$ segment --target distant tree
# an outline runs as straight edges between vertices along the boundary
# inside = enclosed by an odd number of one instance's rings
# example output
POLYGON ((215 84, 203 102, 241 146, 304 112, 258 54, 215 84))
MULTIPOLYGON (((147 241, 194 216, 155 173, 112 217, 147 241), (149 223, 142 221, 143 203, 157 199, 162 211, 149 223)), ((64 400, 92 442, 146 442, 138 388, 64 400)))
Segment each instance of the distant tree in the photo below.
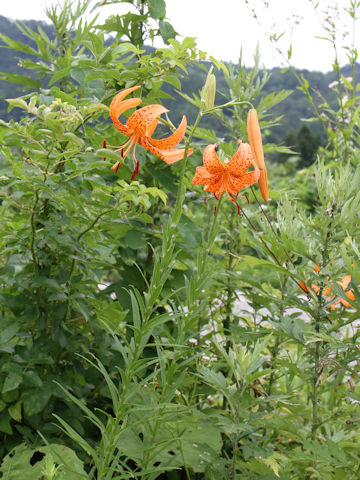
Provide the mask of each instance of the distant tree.
POLYGON ((315 156, 318 149, 323 143, 319 135, 313 135, 311 131, 307 125, 303 125, 298 132, 297 137, 297 148, 300 154, 301 158, 299 165, 300 168, 305 168, 311 165, 315 160, 315 156))
MULTIPOLYGON (((302 125, 300 129, 296 132, 292 130, 286 135, 283 141, 284 145, 292 149, 297 156, 299 156, 298 168, 305 168, 311 165, 315 160, 316 153, 318 149, 324 142, 319 134, 313 134, 307 125, 302 125)), ((288 158, 288 154, 280 153, 277 158, 280 162, 285 160, 288 158)))

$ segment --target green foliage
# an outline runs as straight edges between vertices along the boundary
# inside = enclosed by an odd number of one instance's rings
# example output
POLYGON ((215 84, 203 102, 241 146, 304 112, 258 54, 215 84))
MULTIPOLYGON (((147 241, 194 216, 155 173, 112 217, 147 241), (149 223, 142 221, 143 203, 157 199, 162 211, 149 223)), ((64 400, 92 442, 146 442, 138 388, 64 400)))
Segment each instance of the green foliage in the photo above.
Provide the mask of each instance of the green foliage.
MULTIPOLYGON (((359 398, 358 329, 360 303, 359 202, 358 101, 353 79, 339 78, 349 98, 320 105, 313 100, 310 82, 299 76, 302 96, 304 92, 320 123, 329 120, 324 144, 318 149, 316 130, 300 129, 297 145, 307 162, 300 171, 293 156, 276 164, 267 160, 269 152, 292 153, 270 139, 283 115, 278 108, 295 95, 285 83, 270 89, 272 78, 261 66, 258 51, 252 68, 228 65, 214 59, 208 72, 204 72, 204 53, 197 50, 194 38, 178 39, 167 20, 164 0, 129 0, 129 13, 107 19, 103 25, 84 21, 90 2, 84 1, 48 10, 53 34, 26 24, 19 27, 30 43, 1 35, 9 50, 33 55, 22 60, 30 76, 6 71, 2 79, 24 86, 24 94, 7 100, 10 111, 21 111, 20 117, 0 124, 1 261, 0 266, 0 478, 112 480, 131 479, 152 480, 320 479, 359 478, 357 413, 359 398), (193 108, 183 142, 186 153, 178 164, 167 165, 139 145, 140 176, 132 180, 128 161, 115 146, 127 141, 108 120, 108 104, 118 91, 138 84, 143 105, 172 101, 168 92, 180 91, 184 113, 193 108), (218 143, 218 156, 224 161, 235 153, 238 140, 247 141, 246 116, 251 105, 256 105, 264 140, 271 201, 263 205, 254 186, 231 202, 223 197, 204 206, 201 189, 190 182, 199 163, 204 145, 218 143), (167 46, 150 52, 144 49, 144 40, 160 35, 167 46), (122 162, 117 173, 108 168, 114 162, 122 162), (189 89, 193 71, 202 71, 198 76, 189 89), (112 35, 111 45, 104 42, 104 33, 112 35)), ((177 123, 180 110, 169 113, 159 127, 163 133, 177 123)))
POLYGON ((66 479, 73 480, 87 479, 82 463, 73 451, 64 445, 50 444, 44 447, 30 448, 23 444, 20 444, 9 454, 3 460, 0 470, 4 477, 10 480, 14 480, 21 477, 27 480, 33 480, 36 478, 43 478, 47 480, 62 480, 66 479))
MULTIPOLYGON (((274 107, 274 114, 281 119, 271 130, 266 132, 269 141, 276 144, 281 143, 288 146, 295 145, 287 142, 286 137, 291 131, 298 132, 304 120, 312 117, 312 108, 304 99, 303 92, 297 88, 297 81, 290 72, 284 72, 278 67, 269 70, 267 82, 262 86, 262 93, 267 94, 281 90, 293 91, 291 95, 274 107)), ((2 77, 4 81, 0 81, 0 97, 8 98, 14 95, 14 87, 16 95, 20 95, 21 90, 17 84, 8 84, 9 78, 24 80, 32 85, 32 76, 23 68, 35 62, 37 57, 32 57, 30 53, 18 53, 19 62, 7 49, 1 48, 0 71, 5 72, 2 77), (23 77, 7 76, 15 73, 23 77)), ((332 71, 327 73, 302 71, 295 70, 299 76, 305 75, 316 93, 317 102, 321 104, 325 99, 332 109, 336 108, 336 93, 328 87, 337 77, 336 72, 332 71)), ((182 92, 191 96, 193 92, 198 92, 204 83, 206 74, 199 66, 189 64, 187 68, 187 75, 182 79, 181 86, 182 92)), ((171 109, 175 121, 179 120, 185 112, 190 120, 196 116, 196 110, 184 102, 169 85, 163 89, 174 98, 166 98, 164 102, 167 107, 171 109)), ((125 18, 118 16, 108 18, 101 27, 104 33, 114 34, 119 38, 123 37, 131 41, 131 27, 123 25, 125 18)), ((0 30, 7 39, 13 39, 21 43, 34 45, 33 40, 15 28, 13 23, 4 17, 0 17, 0 30)), ((35 31, 39 27, 49 39, 53 39, 55 33, 51 25, 42 22, 28 21, 24 25, 35 31)), ((159 27, 162 37, 165 41, 174 38, 176 33, 172 26, 165 20, 159 20, 159 27)), ((1 118, 8 120, 12 118, 20 120, 20 111, 16 110, 8 113, 6 103, 0 98, 0 106, 1 118)), ((209 116, 202 123, 203 127, 216 129, 219 135, 226 135, 226 130, 215 119, 209 116)), ((220 71, 217 75, 218 91, 218 103, 222 102, 221 94, 226 91, 227 87, 224 75, 220 71)), ((312 123, 311 128, 314 135, 321 135, 324 141, 326 137, 319 123, 312 123)), ((350 67, 343 67, 340 72, 345 79, 352 73, 350 67)), ((169 76, 169 81, 177 90, 180 85, 179 80, 169 76)), ((100 54, 109 55, 111 48, 108 40, 106 44, 108 48, 100 54)), ((149 53, 153 53, 153 49, 146 44, 142 47, 149 53)), ((358 77, 358 64, 355 64, 355 76, 358 77)), ((90 50, 95 51, 89 39, 88 43, 90 50)), ((150 37, 157 35, 155 30, 150 37)))

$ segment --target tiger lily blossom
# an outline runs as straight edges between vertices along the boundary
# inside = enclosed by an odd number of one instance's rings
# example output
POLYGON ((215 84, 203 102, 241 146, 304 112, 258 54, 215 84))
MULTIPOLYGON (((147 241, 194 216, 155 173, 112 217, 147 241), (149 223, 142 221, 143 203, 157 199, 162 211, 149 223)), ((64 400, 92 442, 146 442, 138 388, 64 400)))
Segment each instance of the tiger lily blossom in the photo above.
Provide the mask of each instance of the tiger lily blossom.
POLYGON ((259 168, 260 172, 259 180, 258 181, 260 192, 265 202, 269 201, 268 200, 268 187, 267 172, 265 164, 260 126, 259 125, 257 113, 255 109, 250 109, 248 113, 247 120, 247 129, 248 137, 251 149, 256 166, 259 168))
MULTIPOLYGON (((187 121, 185 115, 176 131, 168 137, 163 139, 155 139, 151 137, 158 123, 160 115, 169 111, 168 109, 163 106, 158 104, 148 105, 137 110, 127 119, 126 124, 121 123, 119 120, 120 115, 127 110, 138 106, 143 101, 139 98, 124 99, 132 92, 139 89, 139 85, 120 91, 113 99, 110 105, 110 116, 115 126, 120 132, 129 137, 127 141, 122 145, 114 148, 121 152, 121 156, 125 159, 132 149, 132 158, 134 166, 133 179, 138 172, 139 162, 136 158, 135 154, 137 145, 140 145, 161 159, 168 164, 174 163, 180 160, 184 157, 185 149, 178 149, 172 148, 180 143, 186 133, 187 121)), ((110 169, 117 171, 122 163, 117 161, 110 169)), ((194 151, 190 148, 187 153, 189 155, 194 151)))
MULTIPOLYGON (((216 153, 218 148, 217 144, 211 144, 206 147, 203 154, 203 166, 198 166, 192 181, 193 185, 204 185, 204 190, 213 194, 213 196, 219 200, 225 191, 230 201, 235 202, 240 190, 245 188, 250 185, 255 184, 260 175, 260 171, 254 163, 251 150, 249 144, 240 142, 238 149, 231 159, 227 163, 223 164, 216 153), (249 172, 247 171, 250 165, 254 165, 254 170, 249 172)), ((216 215, 216 206, 214 213, 216 215)))
MULTIPOLYGON (((351 275, 345 275, 341 281, 337 281, 337 285, 341 286, 345 293, 346 297, 353 301, 356 299, 353 292, 350 288, 349 290, 349 285, 351 281, 351 275)), ((343 298, 339 298, 333 303, 328 306, 329 309, 335 309, 338 304, 342 304, 346 308, 350 307, 350 303, 343 298)), ((336 295, 332 295, 332 289, 330 286, 326 286, 322 293, 333 301, 336 297, 336 295)), ((312 288, 316 294, 320 294, 320 286, 312 284, 312 288)), ((313 271, 320 272, 319 268, 316 264, 313 271)), ((333 287, 334 283, 327 277, 327 279, 333 287)))

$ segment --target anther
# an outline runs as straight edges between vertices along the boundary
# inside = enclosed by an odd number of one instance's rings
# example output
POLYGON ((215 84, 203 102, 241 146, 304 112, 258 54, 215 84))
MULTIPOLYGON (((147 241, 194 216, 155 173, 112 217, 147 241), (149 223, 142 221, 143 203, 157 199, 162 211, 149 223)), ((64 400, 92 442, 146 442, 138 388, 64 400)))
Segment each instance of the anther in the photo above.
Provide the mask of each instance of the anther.
MULTIPOLYGON (((107 148, 107 145, 106 140, 103 140, 103 148, 107 148)), ((106 161, 106 157, 103 157, 103 160, 106 161)))
POLYGON ((131 177, 131 182, 135 177, 135 176, 139 174, 139 162, 138 159, 135 167, 135 168, 131 177))

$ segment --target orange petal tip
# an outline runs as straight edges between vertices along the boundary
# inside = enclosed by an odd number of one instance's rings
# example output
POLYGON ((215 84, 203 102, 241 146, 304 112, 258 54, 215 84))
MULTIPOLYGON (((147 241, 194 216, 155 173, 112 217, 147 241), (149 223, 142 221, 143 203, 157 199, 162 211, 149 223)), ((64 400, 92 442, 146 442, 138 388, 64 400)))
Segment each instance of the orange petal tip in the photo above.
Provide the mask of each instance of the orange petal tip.
POLYGON ((304 282, 300 281, 298 282, 300 283, 298 283, 301 289, 306 293, 310 293, 310 289, 309 288, 304 282))
POLYGON ((267 171, 265 167, 263 170, 260 170, 260 175, 258 181, 260 192, 265 202, 268 202, 268 197, 269 199, 268 192, 268 188, 267 171))

